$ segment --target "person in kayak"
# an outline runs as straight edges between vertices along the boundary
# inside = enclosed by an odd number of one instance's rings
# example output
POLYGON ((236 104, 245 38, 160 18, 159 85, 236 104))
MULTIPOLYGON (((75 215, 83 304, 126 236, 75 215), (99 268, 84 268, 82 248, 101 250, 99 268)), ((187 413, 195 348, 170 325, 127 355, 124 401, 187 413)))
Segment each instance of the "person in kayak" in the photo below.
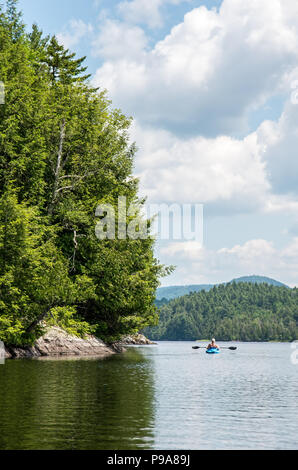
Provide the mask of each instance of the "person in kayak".
POLYGON ((216 343, 214 338, 212 338, 211 342, 208 346, 207 348, 208 350, 211 349, 220 349, 219 347, 216 343))

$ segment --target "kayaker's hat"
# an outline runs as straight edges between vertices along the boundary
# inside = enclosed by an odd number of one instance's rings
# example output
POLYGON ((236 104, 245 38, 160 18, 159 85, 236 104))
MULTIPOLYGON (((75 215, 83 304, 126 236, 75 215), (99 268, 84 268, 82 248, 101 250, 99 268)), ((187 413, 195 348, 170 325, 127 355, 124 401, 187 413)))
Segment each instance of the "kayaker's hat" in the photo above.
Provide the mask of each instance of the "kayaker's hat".
POLYGON ((212 338, 212 342, 215 342, 215 338, 212 338))

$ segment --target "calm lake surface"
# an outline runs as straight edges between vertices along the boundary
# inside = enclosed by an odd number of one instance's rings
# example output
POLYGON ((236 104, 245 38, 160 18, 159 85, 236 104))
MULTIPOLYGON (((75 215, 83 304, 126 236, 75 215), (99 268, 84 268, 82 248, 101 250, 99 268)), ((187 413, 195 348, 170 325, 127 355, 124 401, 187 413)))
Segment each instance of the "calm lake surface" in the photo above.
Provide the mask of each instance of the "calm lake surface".
POLYGON ((0 365, 0 449, 239 449, 298 449, 298 366, 291 363, 292 345, 283 343, 237 343, 237 351, 222 350, 219 355, 209 356, 202 350, 192 350, 192 342, 160 342, 157 346, 133 347, 125 354, 101 360, 28 360, 6 361, 5 365, 0 365))

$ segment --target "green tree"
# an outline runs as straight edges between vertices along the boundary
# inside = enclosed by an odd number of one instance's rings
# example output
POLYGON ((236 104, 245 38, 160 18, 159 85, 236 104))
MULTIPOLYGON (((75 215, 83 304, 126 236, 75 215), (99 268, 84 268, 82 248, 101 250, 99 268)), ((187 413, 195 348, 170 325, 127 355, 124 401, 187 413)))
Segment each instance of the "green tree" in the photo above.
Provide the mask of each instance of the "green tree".
MULTIPOLYGON (((11 342, 26 342, 40 335, 40 323, 57 321, 77 331, 87 331, 86 322, 98 333, 109 339, 137 330, 157 321, 154 299, 159 277, 170 271, 159 264, 153 255, 154 240, 150 238, 143 240, 98 240, 95 235, 96 218, 95 210, 100 203, 110 203, 117 213, 118 196, 126 196, 128 204, 133 203, 141 210, 144 201, 138 198, 138 181, 133 175, 133 164, 136 147, 129 142, 129 128, 132 122, 118 110, 114 110, 104 92, 100 92, 89 85, 83 58, 77 59, 54 38, 45 37, 35 24, 30 34, 26 33, 15 1, 10 0, 5 11, 0 9, 0 79, 5 83, 6 95, 5 105, 0 106, 0 194, 2 207, 0 228, 1 252, 0 258, 2 286, 0 339, 11 342)), ((127 217, 126 224, 132 219, 127 217)))

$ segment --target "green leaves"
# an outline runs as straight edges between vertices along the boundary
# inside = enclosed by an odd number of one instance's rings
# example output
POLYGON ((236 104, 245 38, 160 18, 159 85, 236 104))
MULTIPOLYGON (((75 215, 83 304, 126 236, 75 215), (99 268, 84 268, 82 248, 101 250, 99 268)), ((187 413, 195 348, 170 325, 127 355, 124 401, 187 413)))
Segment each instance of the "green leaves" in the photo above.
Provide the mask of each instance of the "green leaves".
POLYGON ((0 339, 18 344, 32 341, 42 333, 42 322, 61 325, 74 333, 83 334, 92 329, 109 338, 132 332, 156 322, 157 316, 154 301, 159 276, 168 271, 153 257, 153 240, 98 240, 95 235, 95 208, 104 200, 117 209, 118 196, 126 196, 129 205, 132 201, 141 208, 143 202, 138 197, 138 182, 133 175, 133 163, 136 147, 130 144, 128 132, 131 121, 119 110, 113 110, 104 92, 100 93, 89 85, 83 58, 78 59, 61 45, 55 37, 45 37, 35 24, 30 34, 26 34, 14 0, 8 0, 8 11, 0 13, 0 79, 5 83, 6 97, 5 105, 0 105, 0 316, 2 323, 0 329, 0 339))
POLYGON ((49 318, 47 321, 48 326, 58 326, 63 329, 70 334, 76 336, 81 337, 85 337, 88 335, 93 333, 95 329, 90 326, 87 322, 82 321, 79 319, 75 308, 71 307, 56 307, 51 309, 49 314, 49 318))

